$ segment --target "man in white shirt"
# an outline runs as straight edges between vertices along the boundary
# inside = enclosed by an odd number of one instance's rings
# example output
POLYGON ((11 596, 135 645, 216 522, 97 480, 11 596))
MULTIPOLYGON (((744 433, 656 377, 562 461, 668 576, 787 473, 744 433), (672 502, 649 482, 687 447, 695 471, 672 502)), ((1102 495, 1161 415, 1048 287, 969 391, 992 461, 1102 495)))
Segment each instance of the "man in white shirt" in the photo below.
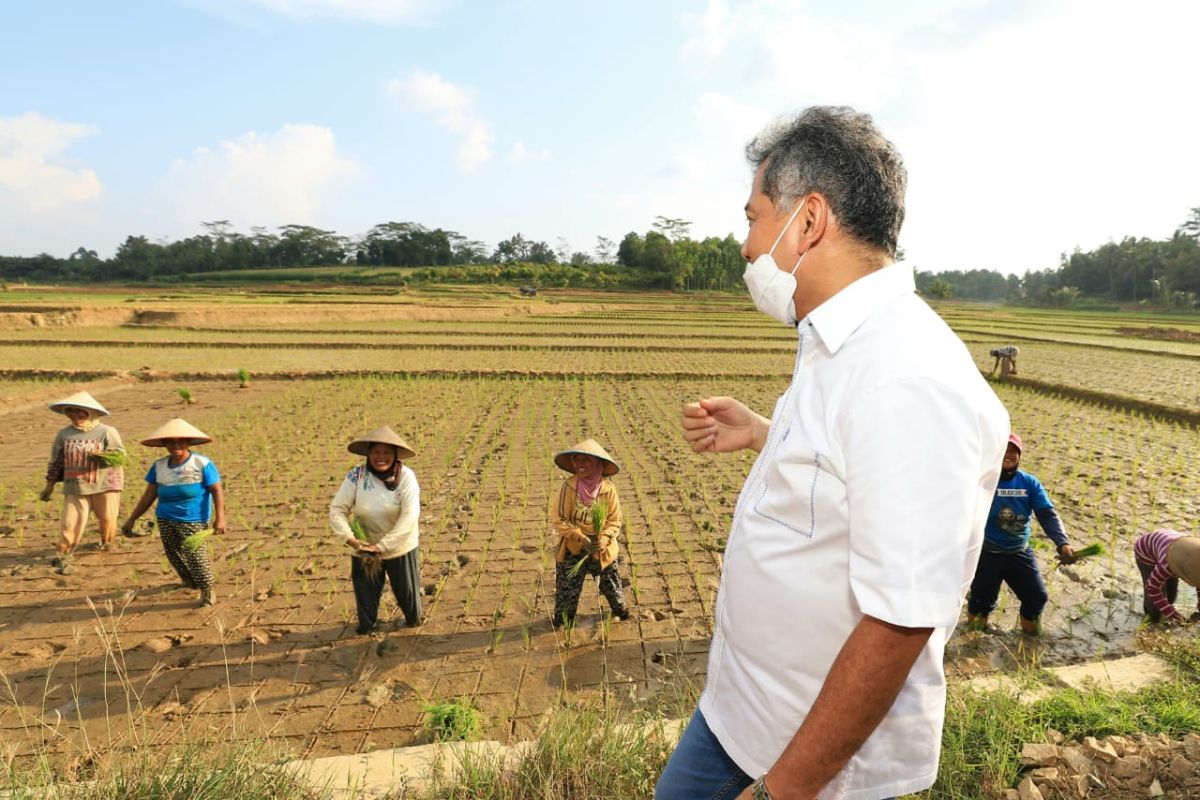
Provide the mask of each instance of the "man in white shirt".
POLYGON ((926 789, 936 778, 945 700, 942 655, 973 573, 1009 430, 1009 418, 959 339, 914 292, 912 270, 893 261, 903 213, 906 176, 900 156, 867 116, 845 108, 816 107, 766 128, 746 149, 756 174, 746 212, 750 227, 742 249, 751 296, 759 310, 797 329, 798 347, 793 379, 769 421, 730 397, 713 397, 683 407, 683 433, 696 452, 727 452, 749 447, 760 453, 740 495, 727 545, 704 694, 656 789, 657 799, 740 798, 877 800, 926 789))

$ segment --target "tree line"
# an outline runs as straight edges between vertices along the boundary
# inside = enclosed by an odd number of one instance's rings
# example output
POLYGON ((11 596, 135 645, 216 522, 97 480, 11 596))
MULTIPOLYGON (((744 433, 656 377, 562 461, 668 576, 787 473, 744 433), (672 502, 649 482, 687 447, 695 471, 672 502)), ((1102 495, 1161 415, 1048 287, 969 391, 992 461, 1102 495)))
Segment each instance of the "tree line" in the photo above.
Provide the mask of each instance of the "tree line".
POLYGON ((1123 304, 1141 303, 1181 310, 1200 309, 1200 207, 1190 209, 1189 217, 1168 238, 1160 240, 1128 237, 1118 242, 1109 242, 1089 252, 1078 249, 1062 255, 1057 268, 1030 272, 1023 276, 986 270, 952 271, 937 273, 919 271, 916 276, 919 292, 930 297, 1059 306, 1069 306, 1083 299, 1123 304))
MULTIPOLYGON (((129 236, 107 260, 83 246, 64 259, 45 254, 32 257, 0 257, 0 277, 8 281, 63 282, 182 282, 210 280, 235 271, 346 266, 346 270, 334 276, 354 279, 354 267, 420 268, 412 279, 483 282, 517 278, 554 285, 624 286, 675 290, 735 288, 741 281, 740 243, 732 236, 692 240, 689 221, 660 217, 646 234, 630 233, 618 244, 600 235, 592 251, 572 251, 563 238, 555 246, 515 233, 490 250, 483 242, 452 231, 411 222, 386 222, 355 238, 307 225, 284 225, 273 231, 256 226, 248 234, 235 230, 228 221, 204 222, 202 234, 178 240, 153 242, 144 236, 129 236)), ((393 274, 382 279, 396 281, 401 277, 393 274)))
MULTIPOLYGON (((152 242, 144 236, 129 236, 107 260, 82 246, 65 259, 46 254, 30 257, 0 257, 0 277, 7 281, 62 282, 194 282, 236 279, 235 271, 344 266, 346 270, 313 278, 362 282, 529 283, 542 286, 562 286, 646 288, 678 291, 739 289, 744 264, 736 237, 692 239, 688 220, 659 216, 645 233, 630 232, 618 242, 599 235, 592 251, 572 250, 563 238, 554 246, 517 233, 499 242, 494 248, 454 231, 408 222, 386 222, 355 238, 306 225, 284 225, 273 231, 259 226, 240 233, 227 221, 204 222, 202 234, 174 241, 152 242), (419 268, 405 273, 359 270, 355 267, 419 268)), ((916 271, 918 290, 927 297, 1066 306, 1084 299, 1117 303, 1149 303, 1179 309, 1200 308, 1200 207, 1167 239, 1128 238, 1087 251, 1064 252, 1057 267, 1018 275, 988 270, 916 271)))

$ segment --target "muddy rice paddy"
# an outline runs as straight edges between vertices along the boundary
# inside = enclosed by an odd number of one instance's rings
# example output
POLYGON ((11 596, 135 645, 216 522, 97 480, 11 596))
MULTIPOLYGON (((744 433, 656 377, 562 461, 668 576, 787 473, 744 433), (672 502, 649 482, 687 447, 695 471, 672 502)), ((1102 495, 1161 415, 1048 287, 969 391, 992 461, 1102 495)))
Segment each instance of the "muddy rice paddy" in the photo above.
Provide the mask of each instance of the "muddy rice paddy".
MULTIPOLYGON (((734 394, 765 413, 785 386, 793 357, 787 331, 766 324, 740 298, 689 304, 669 297, 624 298, 597 311, 587 297, 549 298, 537 309, 477 299, 480 315, 347 312, 336 328, 324 309, 307 332, 295 308, 275 321, 268 309, 192 308, 188 328, 119 325, 99 309, 49 327, 16 326, 0 335, 0 351, 15 355, 0 389, 0 741, 18 758, 42 751, 67 761, 90 751, 124 747, 170 748, 188 740, 271 737, 301 755, 319 756, 426 742, 421 707, 436 701, 467 697, 485 713, 487 737, 506 740, 530 737, 549 708, 581 697, 640 707, 665 703, 681 680, 702 683, 723 541, 750 457, 702 458, 685 449, 677 432, 679 403, 710 394, 734 394), (158 454, 133 443, 170 416, 182 415, 218 439, 204 450, 223 472, 230 531, 214 545, 218 600, 215 608, 197 609, 195 593, 179 588, 152 529, 105 554, 90 529, 73 575, 57 576, 50 565, 60 502, 37 503, 50 441, 62 422, 44 403, 84 387, 108 407, 132 454, 121 518, 137 499, 145 469, 158 454), (410 463, 422 488, 421 569, 425 622, 415 630, 388 623, 376 637, 356 636, 348 557, 327 530, 327 504, 355 459, 344 448, 350 438, 386 421, 418 451, 410 463), (546 524, 548 498, 560 479, 550 454, 590 434, 600 439, 624 468, 616 479, 627 517, 621 568, 635 617, 627 622, 608 621, 593 582, 584 591, 578 628, 569 636, 551 627, 554 541, 546 524), (172 348, 172 344, 207 337, 255 347, 172 348), (324 374, 339 367, 356 373, 305 380, 305 365, 324 374), (214 380, 180 379, 177 371, 213 374, 214 380), (253 373, 248 388, 238 388, 237 368, 253 373), (197 403, 183 406, 178 389, 188 388, 197 403)), ((996 387, 1027 445, 1023 467, 1042 478, 1075 544, 1103 542, 1109 553, 1072 567, 1054 568, 1050 548, 1039 550, 1052 596, 1041 641, 1014 635, 1015 601, 1007 594, 990 635, 959 633, 949 648, 947 671, 957 676, 1007 668, 1015 663, 1063 664, 1137 651, 1145 645, 1131 539, 1158 525, 1193 532, 1200 513, 1200 436, 1194 428, 1139 412, 1137 398, 1156 394, 1142 381, 1128 388, 1129 411, 1029 388, 996 387)), ((1079 343, 1047 346, 1047 370, 1086 389, 1095 375, 1121 393, 1119 372, 1100 370, 1101 348, 1071 362, 1079 343)), ((1200 371, 1176 355, 1148 354, 1163 359, 1166 400, 1181 405, 1200 393, 1200 371)), ((967 344, 982 363, 1005 336, 981 336, 976 320, 967 344)), ((1039 361, 1022 344, 1022 376, 1037 375, 1039 361)), ((390 597, 384 597, 383 620, 402 620, 390 597)), ((1178 605, 1195 608, 1196 595, 1185 585, 1178 605)), ((1034 321, 1028 335, 1054 338, 1034 321)))

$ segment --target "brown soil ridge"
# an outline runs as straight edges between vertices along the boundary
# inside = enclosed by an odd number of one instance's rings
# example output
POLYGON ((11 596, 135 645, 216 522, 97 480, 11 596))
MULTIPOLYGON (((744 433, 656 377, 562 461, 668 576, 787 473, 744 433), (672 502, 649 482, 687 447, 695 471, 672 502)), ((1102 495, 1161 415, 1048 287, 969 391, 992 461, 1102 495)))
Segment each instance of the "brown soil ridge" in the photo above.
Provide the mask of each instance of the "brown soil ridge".
POLYGON ((0 340, 0 346, 47 347, 173 349, 208 349, 216 347, 235 349, 324 350, 365 350, 412 351, 435 350, 475 352, 535 352, 540 351, 559 352, 595 351, 621 353, 656 353, 693 352, 708 353, 735 350, 739 353, 754 354, 777 354, 791 351, 790 341, 774 347, 744 347, 645 345, 614 345, 583 342, 566 344, 476 343, 406 343, 384 342, 294 342, 229 340, 181 341, 64 340, 0 340))
MULTIPOLYGON (((242 328, 232 327, 208 328, 168 325, 155 326, 129 325, 121 326, 127 328, 145 328, 215 334, 242 334, 264 332, 283 334, 318 336, 323 335, 346 335, 384 337, 400 335, 417 337, 544 338, 558 336, 565 337, 579 335, 580 329, 571 327, 576 321, 573 317, 556 322, 564 328, 561 333, 542 331, 502 331, 471 329, 397 330, 349 328, 341 329, 287 328, 242 328)), ((585 334, 592 339, 623 339, 643 337, 646 333, 635 331, 596 331, 588 329, 585 334)), ((756 334, 732 334, 722 333, 718 338, 728 341, 753 341, 772 340, 771 336, 756 334)), ((675 339, 714 339, 713 333, 682 333, 672 332, 671 337, 675 339)), ((773 338, 794 345, 794 335, 773 338)))
MULTIPOLYGON (((1137 412, 1161 419, 1180 423, 1194 427, 1200 427, 1200 410, 1132 398, 1128 396, 1116 394, 1075 386, 1055 383, 1034 379, 1011 376, 1002 383, 1026 388, 1045 393, 1059 395, 1087 402, 1117 411, 1137 412)), ((990 378, 993 382, 1000 383, 998 379, 990 378)))
POLYGON ((1190 342, 1200 342, 1200 333, 1169 327, 1152 327, 1147 328, 1129 327, 1119 327, 1115 329, 1116 333, 1129 337, 1159 340, 1190 342))
MULTIPOLYGON (((578 380, 584 378, 601 378, 619 380, 691 380, 699 378, 716 377, 722 380, 755 380, 792 377, 790 372, 722 373, 714 376, 710 371, 698 370, 694 372, 615 371, 611 372, 549 371, 504 369, 488 370, 479 369, 467 370, 437 369, 413 370, 333 370, 254 372, 251 381, 284 380, 323 380, 362 377, 367 378, 480 378, 544 380, 578 380)), ((237 379, 237 370, 214 371, 174 372, 143 370, 131 373, 127 371, 52 370, 47 369, 0 369, 0 379, 21 380, 54 379, 88 381, 106 378, 125 378, 143 381, 220 381, 237 379)))
POLYGON ((965 335, 983 337, 978 341, 1027 341, 1048 344, 1124 353, 1141 354, 1188 360, 1200 360, 1200 353, 1186 353, 1149 349, 1142 347, 1068 341, 1026 334, 999 333, 995 331, 966 328, 957 328, 951 327, 961 338, 965 335))

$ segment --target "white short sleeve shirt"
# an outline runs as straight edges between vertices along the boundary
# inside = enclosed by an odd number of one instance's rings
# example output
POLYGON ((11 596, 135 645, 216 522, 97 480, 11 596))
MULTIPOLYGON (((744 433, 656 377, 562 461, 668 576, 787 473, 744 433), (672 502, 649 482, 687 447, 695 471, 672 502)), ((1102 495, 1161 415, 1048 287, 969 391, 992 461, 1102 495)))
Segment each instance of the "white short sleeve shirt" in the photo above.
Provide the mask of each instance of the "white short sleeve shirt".
POLYGON ((793 381, 775 406, 767 441, 741 491, 727 545, 701 712, 726 751, 747 774, 759 776, 776 761, 812 706, 840 649, 865 614, 899 626, 935 628, 888 715, 819 798, 874 800, 923 790, 936 778, 945 701, 942 655, 974 571, 1009 432, 1009 417, 960 340, 915 293, 911 268, 897 263, 855 281, 801 320, 793 381))

